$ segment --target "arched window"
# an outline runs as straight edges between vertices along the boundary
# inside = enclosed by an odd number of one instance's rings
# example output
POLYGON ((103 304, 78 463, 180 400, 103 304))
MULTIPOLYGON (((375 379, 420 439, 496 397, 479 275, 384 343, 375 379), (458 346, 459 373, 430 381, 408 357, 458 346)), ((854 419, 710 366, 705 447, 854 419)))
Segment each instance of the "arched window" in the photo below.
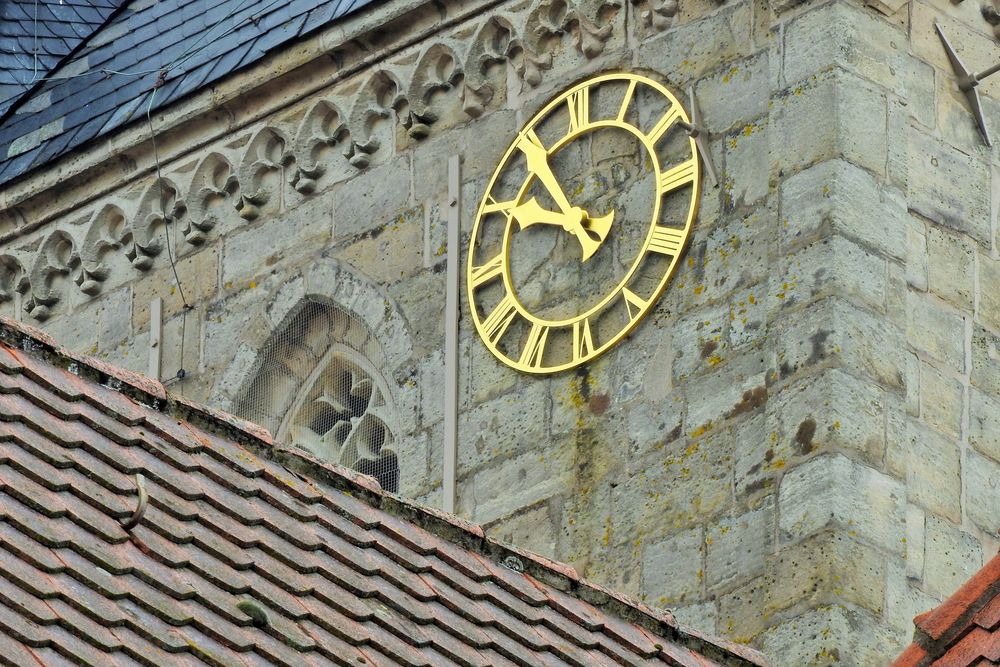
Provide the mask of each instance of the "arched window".
POLYGON ((384 358, 382 348, 361 320, 344 309, 317 298, 307 298, 294 307, 260 350, 253 369, 233 403, 233 413, 269 428, 279 441, 297 445, 324 459, 375 477, 386 491, 398 492, 400 479, 399 461, 394 447, 398 420, 390 390, 381 370, 384 358))

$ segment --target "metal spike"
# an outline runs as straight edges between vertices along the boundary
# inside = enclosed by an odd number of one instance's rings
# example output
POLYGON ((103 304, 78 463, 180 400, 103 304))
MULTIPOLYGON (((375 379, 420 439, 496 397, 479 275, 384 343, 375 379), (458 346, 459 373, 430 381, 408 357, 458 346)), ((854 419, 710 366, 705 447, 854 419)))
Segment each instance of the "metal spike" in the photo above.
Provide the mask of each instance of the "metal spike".
POLYGON ((717 175, 706 138, 708 133, 703 124, 701 114, 694 93, 693 86, 689 86, 688 90, 691 119, 691 123, 679 123, 694 140, 706 171, 712 181, 713 186, 717 187, 719 183, 717 175))
POLYGON ((977 75, 968 70, 948 40, 939 24, 935 22, 935 28, 955 72, 959 89, 965 95, 977 124, 987 146, 993 146, 985 120, 982 104, 977 87, 982 79, 1000 70, 1000 65, 992 67, 977 75))

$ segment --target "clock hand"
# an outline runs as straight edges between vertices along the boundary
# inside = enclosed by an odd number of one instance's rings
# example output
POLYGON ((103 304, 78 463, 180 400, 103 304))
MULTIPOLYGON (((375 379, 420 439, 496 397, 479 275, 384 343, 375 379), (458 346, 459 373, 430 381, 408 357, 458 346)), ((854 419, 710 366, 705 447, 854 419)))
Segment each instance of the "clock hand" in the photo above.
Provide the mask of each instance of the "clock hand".
POLYGON ((582 247, 582 260, 587 261, 596 251, 607 236, 614 216, 614 211, 599 218, 590 218, 586 211, 578 207, 571 207, 569 212, 563 213, 546 210, 539 205, 535 197, 510 209, 511 216, 517 219, 521 229, 536 224, 550 224, 559 226, 576 236, 582 247))
POLYGON ((530 132, 521 136, 518 141, 518 147, 525 155, 529 172, 538 178, 542 185, 547 189, 557 205, 565 214, 569 214, 573 209, 550 167, 547 160, 547 151, 534 133, 530 132))

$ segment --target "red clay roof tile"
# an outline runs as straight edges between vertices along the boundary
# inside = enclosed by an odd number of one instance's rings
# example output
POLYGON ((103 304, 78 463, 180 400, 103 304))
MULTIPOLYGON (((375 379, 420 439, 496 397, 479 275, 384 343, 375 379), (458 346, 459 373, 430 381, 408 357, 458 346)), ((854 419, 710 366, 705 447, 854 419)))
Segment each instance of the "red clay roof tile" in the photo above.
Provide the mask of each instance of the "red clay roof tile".
POLYGON ((893 662, 893 667, 967 667, 994 664, 1000 659, 1000 577, 1000 554, 989 562, 938 607, 914 618, 916 629, 913 643, 893 662))
POLYGON ((45 336, 23 326, 0 321, 0 608, 0 654, 17 664, 116 664, 325 665, 330 664, 507 666, 647 664, 736 665, 765 664, 756 653, 682 631, 670 616, 580 579, 573 568, 491 540, 479 526, 382 492, 373 479, 317 460, 304 452, 275 445, 265 430, 166 393, 160 383, 67 352, 45 336), (122 527, 138 503, 136 474, 142 474, 149 501, 137 526, 126 532, 122 527))

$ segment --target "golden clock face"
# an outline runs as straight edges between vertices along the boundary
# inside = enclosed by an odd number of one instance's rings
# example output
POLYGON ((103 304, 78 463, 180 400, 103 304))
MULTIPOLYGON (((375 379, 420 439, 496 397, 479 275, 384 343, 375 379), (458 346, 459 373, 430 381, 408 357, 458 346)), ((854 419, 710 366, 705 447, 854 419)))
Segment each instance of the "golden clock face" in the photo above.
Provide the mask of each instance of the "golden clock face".
POLYGON ((589 78, 561 94, 539 111, 515 137, 489 182, 477 212, 469 249, 467 280, 473 323, 488 349, 503 363, 527 373, 550 373, 575 367, 598 357, 627 336, 655 304, 674 271, 687 242, 699 199, 700 167, 695 141, 684 130, 690 119, 676 98, 661 84, 637 74, 613 73, 589 78))

